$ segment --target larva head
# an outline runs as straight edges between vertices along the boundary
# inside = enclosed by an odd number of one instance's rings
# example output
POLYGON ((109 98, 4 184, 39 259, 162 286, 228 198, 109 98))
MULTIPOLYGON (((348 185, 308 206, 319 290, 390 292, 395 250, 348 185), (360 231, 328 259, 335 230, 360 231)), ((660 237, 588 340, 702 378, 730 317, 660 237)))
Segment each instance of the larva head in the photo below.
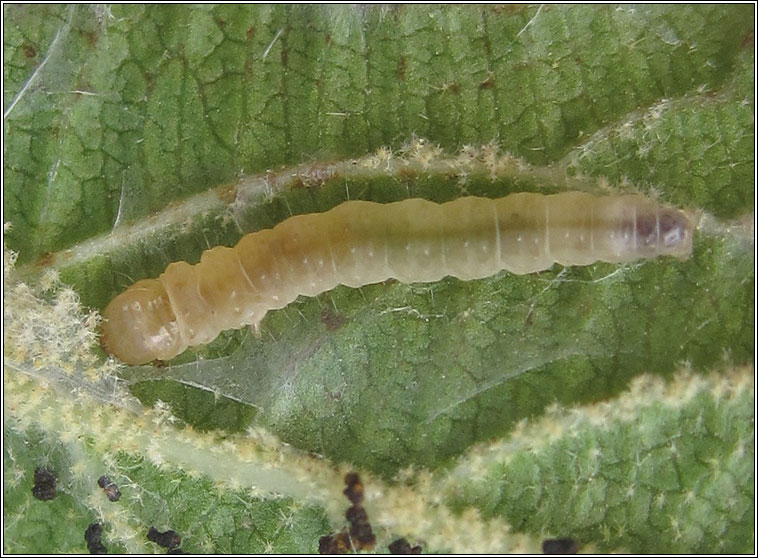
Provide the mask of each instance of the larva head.
POLYGON ((667 255, 685 259, 691 255, 692 249, 692 240, 695 223, 694 218, 683 211, 672 208, 659 208, 652 212, 642 211, 638 213, 636 226, 637 236, 637 246, 641 256, 655 257, 661 255, 667 255))
POLYGON ((139 281, 114 298, 103 312, 104 320, 101 342, 105 351, 114 355, 124 362, 132 365, 143 364, 156 360, 168 360, 186 349, 186 345, 180 336, 175 317, 167 295, 161 283, 156 278, 139 281))

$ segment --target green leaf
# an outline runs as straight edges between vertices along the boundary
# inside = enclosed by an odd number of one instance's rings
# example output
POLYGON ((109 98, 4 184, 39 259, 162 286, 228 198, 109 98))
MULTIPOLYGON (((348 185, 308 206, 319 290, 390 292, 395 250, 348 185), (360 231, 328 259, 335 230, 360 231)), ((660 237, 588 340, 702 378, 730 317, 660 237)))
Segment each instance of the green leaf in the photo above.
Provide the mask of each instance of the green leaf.
MULTIPOLYGON (((464 194, 498 197, 517 191, 557 192, 564 189, 641 191, 702 214, 692 259, 554 269, 533 275, 407 285, 394 283, 338 289, 267 314, 260 339, 247 331, 225 332, 212 345, 185 353, 163 368, 136 366, 121 372, 145 406, 168 400, 173 413, 196 428, 233 434, 262 426, 297 448, 375 475, 376 487, 420 468, 431 470, 442 486, 456 478, 455 459, 475 459, 477 443, 509 440, 528 418, 544 429, 554 407, 590 414, 599 401, 623 402, 634 379, 649 374, 679 384, 683 364, 700 374, 754 362, 754 251, 749 223, 754 215, 754 70, 752 6, 368 6, 38 6, 5 6, 5 197, 6 245, 19 253, 19 276, 45 287, 45 269, 55 268, 88 307, 99 309, 136 279, 158 276, 172 260, 198 261, 203 250, 218 244, 232 245, 246 232, 270 227, 294 214, 324 211, 350 198, 385 202, 417 196, 444 202, 464 194)), ((753 511, 752 474, 707 479, 701 464, 726 463, 736 471, 754 459, 751 450, 732 458, 753 428, 743 397, 754 397, 752 384, 730 415, 704 390, 709 425, 737 416, 739 437, 715 426, 700 440, 689 409, 657 413, 656 401, 640 399, 635 420, 584 426, 580 436, 534 455, 522 452, 492 466, 441 509, 472 508, 536 539, 549 532, 608 550, 691 552, 746 552, 753 511), (658 513, 620 513, 623 474, 642 479, 634 510, 649 509, 661 490, 669 503, 658 513), (570 481, 585 474, 559 455, 598 450, 597 483, 570 481), (558 483, 555 495, 530 501, 510 478, 546 485, 558 483), (685 439, 691 460, 657 451, 685 439), (710 507, 686 511, 671 503, 702 496, 710 507), (651 446, 637 427, 658 424, 662 438, 651 446), (636 464, 627 452, 636 447, 651 457, 636 464), (671 532, 672 542, 655 546, 655 533, 671 532), (704 529, 703 513, 724 529, 704 529), (481 494, 502 495, 495 504, 481 494)), ((284 501, 249 497, 242 486, 223 484, 203 462, 204 452, 222 451, 220 438, 199 450, 198 461, 157 463, 164 453, 146 443, 114 456, 91 441, 84 454, 58 429, 20 419, 6 442, 6 521, 13 516, 7 552, 83 551, 83 533, 68 540, 51 513, 52 536, 40 539, 31 528, 43 502, 29 501, 33 463, 106 463, 152 502, 123 504, 124 530, 181 528, 186 550, 222 552, 314 552, 320 536, 339 527, 341 499, 315 503, 288 493, 284 501)), ((73 480, 63 509, 86 527, 85 514, 111 521, 105 532, 119 549, 143 549, 111 525, 122 525, 73 480)), ((431 522, 440 538, 428 538, 429 550, 467 549, 448 536, 456 513, 443 511, 431 522)), ((49 379, 49 367, 5 352, 14 369, 49 379)), ((376 519, 381 541, 404 532, 386 519, 376 519)), ((410 491, 422 502, 423 490, 412 484, 410 491)), ((86 439, 96 427, 81 427, 86 439)))

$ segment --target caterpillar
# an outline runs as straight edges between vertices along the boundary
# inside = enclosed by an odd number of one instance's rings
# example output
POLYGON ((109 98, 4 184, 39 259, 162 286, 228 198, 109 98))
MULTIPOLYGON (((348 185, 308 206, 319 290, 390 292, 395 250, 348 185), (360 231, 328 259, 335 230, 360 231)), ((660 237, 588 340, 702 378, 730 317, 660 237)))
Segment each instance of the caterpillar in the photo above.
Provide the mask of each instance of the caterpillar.
POLYGON ((104 311, 102 342, 104 349, 129 365, 170 359, 192 346, 208 344, 222 331, 260 323, 267 311, 284 307, 300 295, 314 296, 342 284, 357 287, 394 278, 405 283, 438 281, 447 275, 466 280, 488 277, 502 270, 517 274, 538 272, 558 263, 565 266, 588 265, 597 261, 620 263, 665 255, 686 259, 691 254, 694 219, 690 213, 661 205, 639 195, 595 196, 581 192, 566 192, 552 195, 517 193, 498 199, 464 197, 440 204, 418 198, 387 204, 350 200, 324 213, 295 215, 272 228, 247 234, 233 247, 218 246, 204 252, 196 266, 183 261, 171 263, 157 279, 140 280, 115 297, 104 311))

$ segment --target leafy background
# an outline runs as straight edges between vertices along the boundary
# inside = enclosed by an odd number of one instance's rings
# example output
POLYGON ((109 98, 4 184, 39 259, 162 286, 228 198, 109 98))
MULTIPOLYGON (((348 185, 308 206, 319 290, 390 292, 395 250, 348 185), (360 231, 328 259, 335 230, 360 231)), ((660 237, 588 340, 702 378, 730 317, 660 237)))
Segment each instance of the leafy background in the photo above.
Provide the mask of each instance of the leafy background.
MULTIPOLYGON (((731 379, 730 367, 754 360, 754 261, 751 229, 754 189, 754 6, 542 6, 538 7, 296 6, 5 6, 4 221, 13 223, 4 242, 19 254, 19 273, 33 283, 44 266, 54 266, 88 306, 99 309, 134 280, 159 274, 171 260, 195 262, 208 246, 234 243, 242 233, 271 226, 294 213, 323 211, 350 197, 384 201, 420 196, 443 202, 465 193, 500 197, 512 191, 555 191, 596 176, 611 189, 652 191, 669 203, 706 212, 690 261, 559 269, 532 276, 499 275, 484 281, 340 288, 267 315, 260 340, 246 331, 225 333, 211 347, 187 353, 169 366, 121 371, 144 404, 169 401, 174 414, 199 430, 220 429, 230 435, 260 425, 298 448, 373 474, 379 484, 425 468, 444 478, 458 460, 474 459, 478 444, 507 439, 528 419, 540 424, 555 406, 589 409, 603 401, 621 402, 634 379, 645 373, 670 381, 682 367, 731 379), (297 179, 266 195, 226 186, 241 175, 284 176, 330 169, 314 183, 297 179), (414 172, 385 171, 376 164, 361 175, 332 170, 387 146, 380 159, 406 162, 414 172), (441 173, 434 164, 481 144, 470 174, 460 165, 441 173), (521 159, 515 169, 487 165, 494 147, 521 159), (187 218, 164 225, 161 220, 175 208, 187 218)), ((570 535, 605 549, 640 551, 746 551, 753 546, 753 473, 736 474, 753 461, 752 385, 731 417, 741 425, 731 434, 714 426, 705 437, 690 421, 723 421, 729 413, 715 404, 712 416, 640 412, 639 422, 610 428, 612 437, 632 441, 612 451, 598 427, 586 427, 588 455, 601 454, 600 482, 579 483, 576 490, 530 500, 508 478, 567 487, 581 477, 581 467, 511 456, 481 474, 481 484, 449 496, 450 509, 472 507, 531 535, 570 535), (652 477, 671 468, 671 456, 655 453, 673 440, 690 440, 670 483, 656 484, 652 477), (744 447, 722 498, 713 485, 725 482, 702 463, 728 462, 736 447, 744 447), (624 480, 637 474, 645 488, 627 498, 646 510, 639 520, 625 514, 624 480), (645 447, 638 431, 647 420, 666 436, 645 447), (652 510, 656 490, 669 496, 660 521, 652 510), (689 496, 702 504, 691 515, 678 511, 689 496), (641 446, 651 458, 634 467, 632 451, 641 446), (482 492, 502 495, 496 506, 482 492)), ((254 499, 188 479, 182 471, 161 471, 146 461, 120 455, 115 466, 155 501, 131 505, 128 516, 147 525, 159 518, 169 527, 183 526, 188 550, 310 552, 334 523, 320 507, 289 500, 254 499)), ((75 551, 93 512, 73 489, 52 503, 29 501, 30 472, 40 460, 66 465, 65 444, 46 438, 43 433, 6 431, 5 460, 21 480, 6 486, 6 551, 75 551), (82 529, 61 527, 61 518, 76 518, 82 529)))

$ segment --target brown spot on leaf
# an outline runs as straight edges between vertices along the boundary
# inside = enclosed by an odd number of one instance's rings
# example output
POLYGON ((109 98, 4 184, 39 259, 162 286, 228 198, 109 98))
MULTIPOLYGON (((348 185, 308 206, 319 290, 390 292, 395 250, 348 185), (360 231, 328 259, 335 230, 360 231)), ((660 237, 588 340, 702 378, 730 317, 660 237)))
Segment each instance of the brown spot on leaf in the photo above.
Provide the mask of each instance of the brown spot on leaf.
POLYGON ((753 48, 754 42, 754 30, 751 30, 746 34, 741 43, 742 48, 753 48))
POLYGON ((234 202, 237 196, 237 182, 235 181, 221 186, 216 189, 216 193, 220 200, 227 204, 234 202))
POLYGON ((328 331, 335 331, 342 327, 346 323, 347 319, 343 316, 337 313, 329 308, 324 308, 321 313, 320 318, 322 322, 326 325, 328 331))
POLYGON ((418 171, 416 169, 409 167, 400 167, 397 172, 399 177, 400 178, 408 181, 412 181, 416 179, 418 175, 418 171))
POLYGON ((41 256, 37 261, 37 265, 44 267, 48 266, 52 264, 53 258, 54 256, 52 252, 47 252, 41 256))
POLYGON ((36 57, 37 53, 36 49, 32 44, 28 43, 24 43, 22 46, 23 53, 26 58, 32 58, 36 57))
POLYGON ((405 57, 401 56, 398 60, 396 70, 396 74, 399 80, 404 80, 407 67, 407 62, 405 57))
POLYGON ((99 37, 99 33, 89 30, 91 31, 85 31, 81 32, 90 47, 96 47, 99 37))
POLYGON ((495 85, 495 78, 493 73, 489 73, 491 74, 483 81, 479 83, 479 89, 490 89, 494 87, 495 85))

